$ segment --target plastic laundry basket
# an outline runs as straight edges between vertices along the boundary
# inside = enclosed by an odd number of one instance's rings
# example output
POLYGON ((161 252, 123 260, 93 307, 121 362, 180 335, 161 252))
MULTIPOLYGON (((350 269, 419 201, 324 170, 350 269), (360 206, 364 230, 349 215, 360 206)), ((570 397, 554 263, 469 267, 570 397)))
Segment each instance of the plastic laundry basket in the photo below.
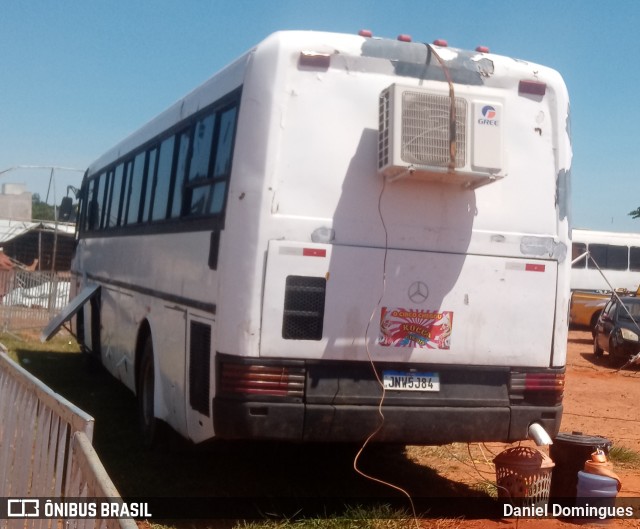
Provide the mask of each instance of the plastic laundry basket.
POLYGON ((554 462, 545 454, 536 449, 523 446, 508 449, 499 454, 494 460, 499 498, 506 499, 515 506, 542 506, 548 504, 554 462))

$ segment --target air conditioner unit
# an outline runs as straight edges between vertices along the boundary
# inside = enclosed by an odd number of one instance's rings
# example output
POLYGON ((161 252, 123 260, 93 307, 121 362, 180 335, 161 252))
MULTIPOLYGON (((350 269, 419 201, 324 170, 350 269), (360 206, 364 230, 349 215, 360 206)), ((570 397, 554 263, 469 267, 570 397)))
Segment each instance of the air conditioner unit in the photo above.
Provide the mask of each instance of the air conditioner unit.
POLYGON ((501 100, 460 96, 455 96, 453 114, 451 107, 451 98, 447 92, 440 93, 420 88, 393 84, 381 93, 379 107, 379 133, 378 164, 379 172, 390 180, 408 178, 462 185, 466 187, 475 188, 492 182, 505 176, 505 166, 503 142, 503 104, 501 100))

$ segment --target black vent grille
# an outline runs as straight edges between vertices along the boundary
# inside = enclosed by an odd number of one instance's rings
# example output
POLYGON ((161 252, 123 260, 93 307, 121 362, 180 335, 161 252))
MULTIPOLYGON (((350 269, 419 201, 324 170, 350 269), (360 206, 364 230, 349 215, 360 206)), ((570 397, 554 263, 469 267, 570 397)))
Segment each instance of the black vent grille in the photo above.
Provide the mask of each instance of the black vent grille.
POLYGON ((389 144, 390 140, 389 135, 390 107, 390 94, 388 90, 381 94, 379 102, 379 109, 378 154, 378 168, 381 169, 389 163, 389 144))
POLYGON ((190 327, 190 336, 189 395, 190 407, 208 417, 210 416, 209 402, 210 382, 210 371, 211 327, 203 323, 192 321, 190 327))
POLYGON ((322 340, 326 287, 326 279, 322 277, 288 276, 286 282, 282 335, 283 339, 300 340, 322 340))

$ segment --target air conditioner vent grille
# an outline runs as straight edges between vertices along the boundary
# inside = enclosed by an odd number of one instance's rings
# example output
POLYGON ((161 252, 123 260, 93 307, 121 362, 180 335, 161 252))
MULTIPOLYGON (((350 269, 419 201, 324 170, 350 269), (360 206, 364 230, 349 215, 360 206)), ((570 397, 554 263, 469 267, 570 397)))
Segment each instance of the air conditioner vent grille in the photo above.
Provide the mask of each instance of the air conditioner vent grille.
MULTIPOLYGON (((405 162, 411 164, 440 167, 447 167, 450 162, 450 96, 408 91, 402 93, 401 159, 405 162)), ((462 98, 455 98, 455 125, 456 143, 455 168, 465 167, 466 159, 466 141, 467 101, 462 98)))

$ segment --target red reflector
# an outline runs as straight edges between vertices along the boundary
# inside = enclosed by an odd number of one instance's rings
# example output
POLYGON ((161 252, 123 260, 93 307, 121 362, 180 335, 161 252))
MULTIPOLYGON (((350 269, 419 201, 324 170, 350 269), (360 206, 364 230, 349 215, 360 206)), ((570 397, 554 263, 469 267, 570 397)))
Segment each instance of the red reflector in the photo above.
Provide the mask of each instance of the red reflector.
POLYGON ((483 53, 490 53, 489 47, 485 46, 478 46, 474 49, 478 52, 483 53))
POLYGON ((326 257, 327 251, 326 253, 326 249, 304 248, 303 251, 303 256, 322 257, 326 257))
POLYGON ((448 42, 444 39, 437 39, 433 41, 433 43, 434 45, 442 47, 448 47, 448 42))
POLYGON ((519 94, 528 94, 533 95, 544 96, 546 92, 546 83, 537 81, 529 80, 521 80, 519 83, 519 94))
POLYGON ((362 29, 357 34, 363 37, 372 37, 373 35, 372 30, 362 29))
POLYGON ((545 270, 545 265, 541 264, 537 264, 527 263, 525 266, 525 271, 544 272, 545 270))
POLYGON ((412 37, 410 35, 404 34, 400 34, 402 35, 398 35, 397 40, 399 41, 406 42, 410 42, 412 41, 412 37))

